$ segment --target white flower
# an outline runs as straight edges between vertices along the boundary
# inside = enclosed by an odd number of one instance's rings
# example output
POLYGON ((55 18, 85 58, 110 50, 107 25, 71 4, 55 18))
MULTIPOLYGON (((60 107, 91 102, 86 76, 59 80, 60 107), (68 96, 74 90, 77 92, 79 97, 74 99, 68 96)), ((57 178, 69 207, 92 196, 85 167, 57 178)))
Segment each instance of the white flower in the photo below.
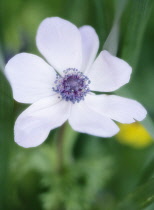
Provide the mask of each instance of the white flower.
POLYGON ((99 45, 98 37, 94 29, 90 26, 84 26, 78 29, 75 25, 67 21, 57 17, 52 17, 44 20, 40 25, 37 33, 36 40, 37 46, 42 55, 46 58, 47 62, 35 55, 27 53, 16 54, 6 65, 6 75, 12 87, 14 99, 20 103, 34 103, 18 117, 15 124, 15 140, 18 145, 25 147, 34 147, 39 145, 44 142, 51 130, 62 125, 67 120, 73 129, 80 132, 102 137, 110 137, 114 135, 120 130, 113 120, 123 123, 130 123, 143 120, 146 115, 146 110, 137 101, 113 95, 102 94, 98 95, 92 93, 93 91, 106 92, 114 91, 130 81, 131 67, 124 61, 112 55, 106 51, 102 51, 95 60, 99 45))

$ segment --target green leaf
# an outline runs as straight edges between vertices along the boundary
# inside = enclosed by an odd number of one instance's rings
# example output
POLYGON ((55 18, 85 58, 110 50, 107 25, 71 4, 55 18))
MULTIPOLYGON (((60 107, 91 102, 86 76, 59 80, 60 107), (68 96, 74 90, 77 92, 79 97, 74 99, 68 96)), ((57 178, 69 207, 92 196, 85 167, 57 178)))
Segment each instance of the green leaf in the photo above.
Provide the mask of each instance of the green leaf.
POLYGON ((151 205, 154 201, 154 178, 152 178, 144 184, 140 186, 139 186, 130 194, 119 204, 117 210, 138 210, 144 209, 148 206, 151 205))
POLYGON ((0 70, 4 69, 4 59, 3 58, 1 46, 0 47, 0 70))
POLYGON ((151 147, 151 151, 150 149, 149 153, 148 157, 149 155, 149 160, 147 164, 146 162, 144 169, 142 173, 142 175, 139 182, 141 184, 145 183, 146 181, 153 177, 154 177, 154 167, 153 169, 154 164, 153 149, 154 147, 151 147))
MULTIPOLYGON (((10 141, 12 141, 13 137, 13 132, 12 125, 13 119, 12 121, 13 107, 13 103, 11 91, 10 87, 1 69, 0 72, 0 209, 6 209, 6 206, 8 202, 8 200, 7 198, 9 194, 8 191, 8 174, 9 161, 10 145, 10 141)), ((0 54, 0 56, 2 60, 2 56, 0 54)))
POLYGON ((103 50, 107 50, 108 51, 114 55, 118 54, 117 53, 119 41, 119 23, 117 22, 116 21, 112 27, 111 31, 108 36, 105 43, 104 42, 103 50))
POLYGON ((130 8, 128 16, 129 16, 129 20, 127 24, 127 25, 124 26, 125 34, 122 49, 121 53, 121 57, 125 60, 134 68, 136 67, 138 61, 139 55, 141 49, 143 38, 143 37, 146 27, 153 3, 152 0, 137 0, 133 1, 134 0, 130 1, 130 8))
POLYGON ((148 114, 145 119, 145 121, 144 119, 141 123, 146 129, 154 140, 154 123, 149 114, 148 114))
POLYGON ((107 16, 106 12, 107 6, 106 1, 98 0, 94 0, 92 1, 93 5, 92 4, 93 8, 91 9, 93 9, 95 16, 94 14, 95 18, 95 27, 97 32, 99 36, 100 44, 101 47, 103 42, 104 44, 104 42, 106 38, 108 33, 107 30, 107 16))

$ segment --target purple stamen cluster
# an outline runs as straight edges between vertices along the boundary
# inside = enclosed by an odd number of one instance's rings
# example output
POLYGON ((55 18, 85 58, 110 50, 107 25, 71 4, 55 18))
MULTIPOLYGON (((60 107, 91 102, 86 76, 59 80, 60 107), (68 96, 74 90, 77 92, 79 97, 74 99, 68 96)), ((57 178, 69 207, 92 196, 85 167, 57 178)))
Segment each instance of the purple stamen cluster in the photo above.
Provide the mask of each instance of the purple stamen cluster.
POLYGON ((86 76, 81 72, 74 68, 70 68, 66 70, 64 70, 64 75, 63 77, 58 74, 57 74, 55 83, 55 87, 53 87, 53 91, 60 94, 62 98, 63 99, 67 101, 71 101, 72 103, 79 102, 82 100, 84 100, 84 98, 88 92, 90 92, 89 86, 90 82, 90 81, 87 76, 86 76))

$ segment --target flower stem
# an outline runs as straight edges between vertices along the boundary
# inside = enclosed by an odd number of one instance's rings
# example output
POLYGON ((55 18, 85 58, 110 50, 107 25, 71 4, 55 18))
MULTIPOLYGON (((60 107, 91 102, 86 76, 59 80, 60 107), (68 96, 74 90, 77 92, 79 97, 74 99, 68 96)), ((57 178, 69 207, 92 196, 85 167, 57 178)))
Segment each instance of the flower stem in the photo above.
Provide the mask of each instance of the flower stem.
POLYGON ((57 138, 57 169, 59 173, 63 173, 62 172, 64 168, 64 148, 63 150, 64 144, 63 146, 64 142, 64 135, 66 124, 65 122, 60 128, 59 131, 57 138))

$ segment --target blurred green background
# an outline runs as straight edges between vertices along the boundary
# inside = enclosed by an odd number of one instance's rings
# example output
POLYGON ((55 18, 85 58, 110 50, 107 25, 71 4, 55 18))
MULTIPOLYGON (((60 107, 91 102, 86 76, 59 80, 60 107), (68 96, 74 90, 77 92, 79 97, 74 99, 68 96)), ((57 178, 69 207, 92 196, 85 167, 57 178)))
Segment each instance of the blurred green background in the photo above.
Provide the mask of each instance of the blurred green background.
POLYGON ((0 210, 124 210, 137 210, 141 209, 150 210, 154 210, 154 146, 153 142, 154 136, 154 81, 154 9, 152 0, 42 0, 0 0, 0 111, 0 210), (26 149, 20 147, 14 143, 13 130, 14 122, 16 118, 27 106, 18 103, 13 100, 11 89, 3 74, 4 66, 7 61, 14 55, 20 52, 26 52, 38 54, 35 43, 35 37, 37 29, 40 23, 45 17, 59 16, 66 19, 74 23, 79 27, 83 25, 90 25, 94 27, 98 34, 100 39, 100 50, 105 49, 127 61, 133 68, 133 72, 131 82, 122 88, 118 90, 115 94, 136 99, 142 103, 148 111, 148 117, 143 121, 142 125, 138 123, 127 125, 120 125, 121 129, 120 133, 113 138, 105 139, 78 133, 74 131, 66 124, 65 131, 63 135, 64 140, 61 152, 58 148, 57 141, 58 129, 51 132, 47 140, 44 144, 36 148, 26 149), (63 170, 56 170, 59 166, 59 152, 61 153, 63 170))

